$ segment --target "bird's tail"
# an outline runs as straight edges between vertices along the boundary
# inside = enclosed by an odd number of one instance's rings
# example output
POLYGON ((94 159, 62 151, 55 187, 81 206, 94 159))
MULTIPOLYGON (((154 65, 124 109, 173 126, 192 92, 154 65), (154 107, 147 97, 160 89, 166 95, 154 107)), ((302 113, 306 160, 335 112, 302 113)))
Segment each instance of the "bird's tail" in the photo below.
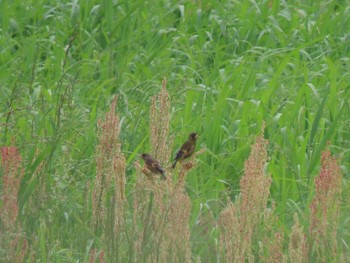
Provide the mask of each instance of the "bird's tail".
POLYGON ((172 170, 173 169, 175 168, 178 160, 176 158, 172 166, 172 170))

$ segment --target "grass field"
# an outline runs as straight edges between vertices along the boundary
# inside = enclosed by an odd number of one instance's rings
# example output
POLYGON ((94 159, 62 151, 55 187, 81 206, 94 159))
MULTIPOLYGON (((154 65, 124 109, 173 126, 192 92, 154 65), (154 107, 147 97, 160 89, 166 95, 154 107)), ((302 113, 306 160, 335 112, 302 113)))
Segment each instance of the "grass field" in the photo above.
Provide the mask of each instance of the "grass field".
POLYGON ((347 1, 273 1, 212 1, 146 1, 140 0, 36 1, 0 0, 0 122, 2 161, 0 172, 0 259, 9 262, 186 262, 350 262, 350 244, 350 113, 349 108, 350 84, 350 9, 347 1), (206 149, 190 161, 191 167, 180 166, 174 171, 167 168, 168 178, 167 187, 160 186, 157 177, 152 184, 143 173, 143 161, 137 156, 144 152, 153 152, 166 168, 191 131, 199 133, 197 150, 206 149), (266 183, 266 200, 251 218, 244 208, 255 193, 244 188, 244 178, 264 172, 263 178, 271 178, 271 184, 266 183), (295 252, 291 246, 292 236, 299 230, 305 237, 305 245, 299 239, 295 252), (234 257, 224 244, 240 249, 241 256, 234 257), (250 246, 243 242, 248 232, 253 235, 250 246), (165 239, 172 231, 179 234, 171 242, 165 239), (100 190, 100 207, 96 210, 95 195, 100 190), (229 230, 220 227, 226 215, 229 230), (124 180, 113 184, 113 175, 124 180), (328 183, 321 182, 325 174, 330 177, 328 183), (118 98, 113 112, 113 99, 118 98), (181 234, 186 248, 181 245, 181 234), (140 232, 143 238, 139 245, 140 232))

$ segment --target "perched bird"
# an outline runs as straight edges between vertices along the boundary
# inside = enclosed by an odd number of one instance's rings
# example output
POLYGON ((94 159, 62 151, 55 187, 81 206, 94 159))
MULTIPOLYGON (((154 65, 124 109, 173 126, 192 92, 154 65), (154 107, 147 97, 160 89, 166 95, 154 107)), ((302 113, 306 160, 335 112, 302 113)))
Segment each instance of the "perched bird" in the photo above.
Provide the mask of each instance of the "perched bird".
POLYGON ((177 162, 190 157, 193 153, 195 149, 196 144, 196 140, 199 136, 194 132, 191 132, 189 136, 187 141, 185 142, 177 153, 173 163, 172 168, 175 168, 177 162))
POLYGON ((160 163, 149 154, 145 153, 144 152, 141 156, 145 162, 146 165, 148 170, 149 170, 153 173, 157 174, 161 174, 161 178, 164 180, 166 180, 165 171, 163 167, 161 167, 160 163))

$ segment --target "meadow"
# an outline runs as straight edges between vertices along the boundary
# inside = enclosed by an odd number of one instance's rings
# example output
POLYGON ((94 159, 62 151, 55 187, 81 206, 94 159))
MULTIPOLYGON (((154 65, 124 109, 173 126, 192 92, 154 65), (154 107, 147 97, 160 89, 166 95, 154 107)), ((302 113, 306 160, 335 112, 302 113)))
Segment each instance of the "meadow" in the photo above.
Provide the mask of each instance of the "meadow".
POLYGON ((90 0, 85 1, 43 0, 32 1, 4 0, 0 3, 0 139, 1 157, 0 180, 0 262, 349 262, 350 258, 350 112, 349 107, 350 85, 350 8, 347 1, 209 0, 196 1, 90 0), (172 160, 181 145, 193 130, 199 134, 195 154, 175 169, 170 168, 172 160), (152 153, 166 169, 168 179, 164 182, 149 173, 139 155, 145 152, 152 153))

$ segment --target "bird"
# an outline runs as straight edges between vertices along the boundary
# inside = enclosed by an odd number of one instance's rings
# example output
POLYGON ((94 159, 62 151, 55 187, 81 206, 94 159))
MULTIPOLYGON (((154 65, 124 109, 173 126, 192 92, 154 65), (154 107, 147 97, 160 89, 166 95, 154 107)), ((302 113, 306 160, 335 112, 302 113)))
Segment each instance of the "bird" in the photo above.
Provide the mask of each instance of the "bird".
POLYGON ((193 153, 195 149, 196 143, 196 141, 199 136, 195 132, 191 132, 189 136, 187 141, 182 145, 180 149, 177 153, 175 159, 174 157, 174 162, 172 166, 172 168, 175 168, 177 162, 190 157, 193 153))
POLYGON ((155 174, 161 174, 161 178, 164 180, 166 180, 165 172, 164 168, 160 165, 159 161, 153 158, 150 154, 144 153, 140 155, 143 159, 146 165, 148 170, 155 174))

